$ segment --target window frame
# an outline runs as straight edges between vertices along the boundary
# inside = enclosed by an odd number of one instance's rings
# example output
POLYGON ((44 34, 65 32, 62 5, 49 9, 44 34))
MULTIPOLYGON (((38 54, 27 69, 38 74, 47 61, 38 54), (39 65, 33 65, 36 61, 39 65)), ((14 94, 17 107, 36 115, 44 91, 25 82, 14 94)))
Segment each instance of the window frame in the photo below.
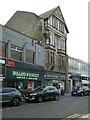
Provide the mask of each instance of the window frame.
POLYGON ((11 45, 11 49, 10 47, 11 53, 11 59, 17 60, 22 61, 22 57, 23 51, 22 47, 12 44, 11 45), (18 58, 16 59, 15 59, 16 57, 14 59, 12 52, 14 52, 19 55, 19 60, 18 58))

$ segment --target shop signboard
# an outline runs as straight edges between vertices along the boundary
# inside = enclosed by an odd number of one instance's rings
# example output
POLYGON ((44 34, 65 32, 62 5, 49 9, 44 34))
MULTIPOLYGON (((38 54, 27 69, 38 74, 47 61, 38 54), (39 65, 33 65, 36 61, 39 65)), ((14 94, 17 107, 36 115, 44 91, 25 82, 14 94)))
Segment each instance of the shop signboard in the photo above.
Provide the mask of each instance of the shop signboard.
POLYGON ((65 73, 56 72, 52 71, 45 71, 45 76, 44 74, 45 79, 52 80, 65 80, 65 73))
POLYGON ((8 80, 43 80, 43 77, 44 79, 43 73, 34 71, 28 71, 19 69, 11 68, 7 67, 6 70, 6 75, 5 79, 8 80))

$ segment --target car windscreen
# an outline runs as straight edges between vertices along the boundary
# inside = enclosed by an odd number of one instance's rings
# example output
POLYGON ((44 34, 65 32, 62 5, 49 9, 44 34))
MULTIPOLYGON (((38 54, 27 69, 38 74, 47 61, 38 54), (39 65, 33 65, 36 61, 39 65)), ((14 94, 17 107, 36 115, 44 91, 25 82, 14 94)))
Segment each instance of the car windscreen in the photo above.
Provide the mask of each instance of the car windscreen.
POLYGON ((35 92, 39 92, 44 90, 44 88, 40 87, 36 88, 32 91, 35 92))

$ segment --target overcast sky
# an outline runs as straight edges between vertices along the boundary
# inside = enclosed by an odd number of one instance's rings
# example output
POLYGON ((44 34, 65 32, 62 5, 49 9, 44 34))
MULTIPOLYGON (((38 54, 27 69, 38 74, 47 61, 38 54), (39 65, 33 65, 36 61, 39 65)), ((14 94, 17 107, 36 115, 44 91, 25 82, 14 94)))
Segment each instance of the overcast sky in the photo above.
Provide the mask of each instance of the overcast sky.
POLYGON ((69 34, 67 36, 67 54, 72 57, 80 59, 84 61, 88 62, 88 0, 0 0, 0 24, 4 25, 12 16, 17 10, 24 11, 32 12, 37 14, 38 15, 42 14, 42 13, 58 6, 60 6, 61 10, 67 25, 69 32, 69 34))

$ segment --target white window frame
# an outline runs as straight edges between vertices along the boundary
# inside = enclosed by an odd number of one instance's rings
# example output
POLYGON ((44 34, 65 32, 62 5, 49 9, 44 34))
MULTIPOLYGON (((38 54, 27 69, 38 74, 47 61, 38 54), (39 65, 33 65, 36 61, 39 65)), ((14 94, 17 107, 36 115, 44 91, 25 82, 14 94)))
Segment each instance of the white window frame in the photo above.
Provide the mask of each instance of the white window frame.
POLYGON ((55 40, 55 36, 53 32, 50 31, 50 45, 54 45, 53 46, 55 45, 55 41, 53 40, 55 40))

